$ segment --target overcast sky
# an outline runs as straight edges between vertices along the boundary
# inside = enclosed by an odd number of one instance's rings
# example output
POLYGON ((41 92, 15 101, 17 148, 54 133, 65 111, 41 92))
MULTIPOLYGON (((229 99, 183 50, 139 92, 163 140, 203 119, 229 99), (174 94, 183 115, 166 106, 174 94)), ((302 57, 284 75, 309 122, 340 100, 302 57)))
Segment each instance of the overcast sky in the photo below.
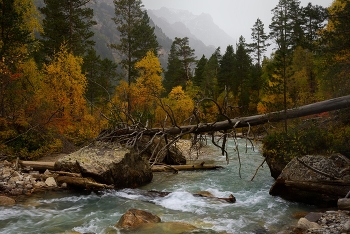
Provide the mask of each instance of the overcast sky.
MULTIPOLYGON (((250 41, 251 33, 251 28, 259 17, 265 26, 265 32, 269 31, 269 26, 272 17, 271 10, 278 4, 279 0, 141 0, 146 9, 158 9, 162 7, 187 10, 197 15, 204 13, 209 13, 212 17, 215 23, 233 38, 238 41, 239 36, 242 35, 246 38, 247 42, 250 41)), ((301 0, 301 5, 305 6, 310 2, 314 5, 320 5, 324 7, 329 7, 334 0, 301 0)))

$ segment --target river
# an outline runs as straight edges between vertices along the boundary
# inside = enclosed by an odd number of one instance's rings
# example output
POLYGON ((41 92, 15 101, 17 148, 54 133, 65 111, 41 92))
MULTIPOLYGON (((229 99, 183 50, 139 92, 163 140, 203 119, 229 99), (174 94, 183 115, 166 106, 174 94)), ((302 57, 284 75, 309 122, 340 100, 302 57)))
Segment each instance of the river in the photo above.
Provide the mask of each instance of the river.
POLYGON ((173 221, 186 222, 204 230, 196 233, 275 233, 287 226, 297 222, 293 215, 299 212, 315 211, 315 207, 286 201, 278 197, 269 196, 269 190, 274 181, 266 164, 259 170, 254 180, 250 180, 263 160, 258 144, 253 147, 249 142, 246 149, 246 141, 242 139, 239 142, 239 150, 241 161, 241 179, 239 175, 239 166, 237 153, 234 149, 234 143, 230 140, 228 148, 230 163, 226 164, 225 157, 220 155, 220 151, 212 146, 207 155, 201 156, 198 162, 204 161, 224 166, 224 169, 211 171, 195 171, 187 172, 181 171, 177 174, 169 173, 154 173, 154 177, 151 183, 138 189, 125 189, 117 191, 106 191, 100 194, 91 193, 85 194, 79 194, 72 192, 48 192, 35 195, 12 207, 2 207, 0 211, 0 234, 6 234, 31 233, 36 234, 43 233, 47 234, 54 233, 70 233, 74 231, 82 233, 121 233, 114 226, 122 215, 130 208, 145 210, 157 215, 164 221, 173 221), (191 195, 199 191, 208 191, 218 197, 227 197, 232 193, 238 201, 233 204, 227 203, 213 199, 198 197, 191 195), (153 190, 171 192, 168 196, 155 198, 147 196, 144 191, 153 190))

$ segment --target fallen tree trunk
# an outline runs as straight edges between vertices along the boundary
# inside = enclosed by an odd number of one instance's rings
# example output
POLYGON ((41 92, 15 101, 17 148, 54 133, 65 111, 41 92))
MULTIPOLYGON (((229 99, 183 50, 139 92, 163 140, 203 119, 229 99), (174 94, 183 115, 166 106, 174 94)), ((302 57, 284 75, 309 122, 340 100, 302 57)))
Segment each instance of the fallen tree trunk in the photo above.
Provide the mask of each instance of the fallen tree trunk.
MULTIPOLYGON (((350 107, 350 95, 340 97, 319 102, 284 111, 273 112, 265 114, 251 116, 239 118, 230 119, 223 121, 212 123, 200 123, 196 125, 178 126, 177 127, 163 128, 142 129, 142 135, 155 135, 161 133, 171 135, 195 133, 196 134, 208 132, 212 132, 252 126, 260 125, 269 122, 278 122, 285 119, 291 119, 311 115, 350 107)), ((129 128, 124 128, 115 130, 109 132, 102 132, 97 139, 98 140, 106 138, 111 139, 125 135, 135 133, 135 129, 129 128)))
POLYGON ((78 177, 62 176, 58 176, 56 179, 57 183, 60 184, 65 183, 70 186, 72 187, 89 189, 94 190, 112 189, 115 187, 112 185, 101 184, 86 178, 78 177))
POLYGON ((34 170, 41 171, 50 170, 54 170, 54 168, 55 162, 50 162, 32 161, 21 161, 20 159, 19 164, 23 167, 29 167, 33 169, 34 170))
POLYGON ((155 165, 151 167, 152 172, 158 172, 181 171, 204 170, 211 170, 220 169, 224 168, 221 166, 213 165, 209 164, 205 165, 198 164, 200 165, 155 165))
MULTIPOLYGON (((167 128, 163 130, 166 134, 174 135, 186 132, 196 133, 209 132, 215 131, 226 130, 234 128, 239 128, 260 125, 269 122, 278 122, 285 119, 289 119, 301 117, 316 114, 350 107, 350 95, 332 99, 311 104, 303 106, 293 109, 288 109, 285 113, 285 111, 272 112, 267 114, 258 115, 227 120, 214 123, 210 123, 177 127, 167 128)), ((163 129, 150 129, 150 133, 162 131, 163 129)))

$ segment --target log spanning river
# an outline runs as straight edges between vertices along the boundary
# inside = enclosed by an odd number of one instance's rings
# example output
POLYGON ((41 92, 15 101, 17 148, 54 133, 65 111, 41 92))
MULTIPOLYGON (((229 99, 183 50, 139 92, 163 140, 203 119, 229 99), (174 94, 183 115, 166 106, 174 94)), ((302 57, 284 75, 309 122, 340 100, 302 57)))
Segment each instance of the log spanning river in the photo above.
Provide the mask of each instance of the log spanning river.
MULTIPOLYGON (((224 166, 224 169, 209 171, 181 171, 177 174, 170 173, 154 173, 153 181, 149 184, 137 189, 127 189, 116 191, 106 191, 101 194, 90 193, 86 194, 48 192, 44 194, 34 195, 29 199, 12 207, 0 207, 0 234, 33 233, 37 234, 42 233, 49 234, 78 232, 83 233, 122 233, 117 229, 113 227, 128 209, 134 208, 148 211, 159 216, 164 222, 168 221, 185 222, 202 229, 202 231, 193 233, 275 233, 287 226, 295 224, 298 219, 294 217, 296 213, 314 211, 315 207, 289 202, 277 197, 269 196, 269 190, 274 181, 266 164, 261 168, 253 181, 251 181, 256 169, 263 160, 257 144, 253 148, 249 142, 246 150, 246 140, 239 140, 239 148, 241 163, 241 179, 239 175, 239 166, 237 154, 234 150, 234 142, 229 142, 228 150, 230 162, 227 166, 225 157, 220 155, 220 151, 212 146, 207 150, 208 154, 200 157, 198 163, 204 161, 224 166), (199 191, 208 191, 217 197, 228 197, 232 193, 238 201, 233 204, 207 198, 191 195, 199 191), (149 190, 172 192, 164 197, 150 197, 144 194, 149 190)), ((149 231, 143 233, 155 233, 155 230, 149 231)))

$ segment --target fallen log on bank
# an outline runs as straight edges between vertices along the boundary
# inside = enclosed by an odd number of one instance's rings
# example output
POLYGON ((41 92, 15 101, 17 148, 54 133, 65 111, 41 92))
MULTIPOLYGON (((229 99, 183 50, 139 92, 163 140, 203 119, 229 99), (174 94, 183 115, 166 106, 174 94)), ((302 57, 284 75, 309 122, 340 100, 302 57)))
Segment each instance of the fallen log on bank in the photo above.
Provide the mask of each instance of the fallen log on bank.
POLYGON ((19 160, 19 162, 18 163, 24 168, 28 167, 35 171, 39 171, 54 170, 55 162, 50 162, 32 161, 25 161, 19 160))
POLYGON ((68 185, 72 187, 81 188, 92 190, 98 190, 109 189, 113 189, 114 187, 113 185, 109 185, 98 183, 90 179, 81 177, 60 176, 59 176, 56 179, 57 183, 60 184, 66 183, 68 185))
POLYGON ((210 164, 205 165, 199 164, 197 165, 153 165, 151 168, 152 172, 168 172, 175 171, 175 172, 180 171, 184 171, 203 170, 212 170, 221 169, 224 167, 210 164))

